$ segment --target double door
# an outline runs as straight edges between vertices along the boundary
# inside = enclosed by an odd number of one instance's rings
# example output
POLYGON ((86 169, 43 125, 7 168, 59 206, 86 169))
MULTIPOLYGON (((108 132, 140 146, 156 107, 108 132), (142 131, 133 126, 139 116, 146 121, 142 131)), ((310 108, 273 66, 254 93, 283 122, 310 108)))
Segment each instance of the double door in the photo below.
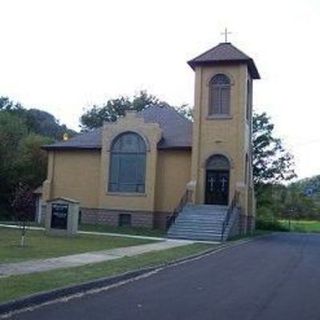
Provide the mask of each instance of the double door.
POLYGON ((219 170, 207 170, 206 177, 205 204, 223 205, 228 205, 229 195, 229 171, 219 170))

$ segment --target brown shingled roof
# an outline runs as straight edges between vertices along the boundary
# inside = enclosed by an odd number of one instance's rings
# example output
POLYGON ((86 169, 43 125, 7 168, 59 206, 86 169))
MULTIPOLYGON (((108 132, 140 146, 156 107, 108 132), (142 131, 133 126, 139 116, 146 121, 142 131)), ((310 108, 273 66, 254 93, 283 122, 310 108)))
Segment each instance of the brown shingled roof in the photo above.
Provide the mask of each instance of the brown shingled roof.
MULTIPOLYGON (((159 124, 162 130, 162 138, 158 144, 158 149, 190 149, 192 145, 192 122, 181 115, 173 108, 168 106, 151 106, 138 113, 138 115, 143 117, 146 122, 154 122, 159 124)), ((50 150, 93 149, 101 149, 102 133, 102 127, 89 132, 78 135, 66 141, 62 141, 49 145, 42 146, 45 149, 50 150)))
POLYGON ((230 64, 239 63, 243 63, 247 64, 250 73, 253 79, 260 79, 259 73, 252 58, 251 58, 230 43, 220 43, 220 44, 212 48, 193 59, 187 62, 194 69, 196 66, 208 64, 212 64, 225 63, 230 64))

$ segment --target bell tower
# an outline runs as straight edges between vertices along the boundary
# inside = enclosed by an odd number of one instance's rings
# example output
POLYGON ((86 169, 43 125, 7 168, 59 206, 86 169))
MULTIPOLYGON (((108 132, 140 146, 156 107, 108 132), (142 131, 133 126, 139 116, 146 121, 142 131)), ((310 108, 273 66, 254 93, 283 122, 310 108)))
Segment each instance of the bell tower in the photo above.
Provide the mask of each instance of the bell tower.
POLYGON ((193 202, 197 204, 220 205, 229 206, 235 195, 238 194, 241 207, 241 227, 244 232, 253 227, 255 211, 252 172, 252 81, 261 78, 253 60, 230 43, 224 42, 187 62, 195 72, 195 94, 191 177, 194 189, 193 202))

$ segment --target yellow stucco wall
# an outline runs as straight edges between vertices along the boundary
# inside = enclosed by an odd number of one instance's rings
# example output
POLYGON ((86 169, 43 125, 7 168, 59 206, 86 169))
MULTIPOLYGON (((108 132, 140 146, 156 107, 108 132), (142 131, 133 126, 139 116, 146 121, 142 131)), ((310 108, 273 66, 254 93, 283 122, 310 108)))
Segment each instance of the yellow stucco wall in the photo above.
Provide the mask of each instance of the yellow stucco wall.
POLYGON ((213 154, 222 154, 229 158, 231 164, 230 179, 229 201, 231 201, 236 188, 241 191, 242 204, 244 213, 247 212, 247 194, 248 184, 245 184, 245 155, 249 149, 249 135, 248 126, 246 118, 246 105, 247 93, 246 86, 249 75, 248 74, 247 65, 226 65, 197 67, 195 71, 195 101, 193 135, 192 176, 192 180, 196 181, 195 200, 196 203, 204 203, 205 191, 206 160, 213 154), (231 80, 231 91, 230 118, 225 118, 221 119, 208 117, 209 100, 209 83, 213 76, 219 73, 225 73, 231 80))
MULTIPOLYGON (((49 152, 50 171, 50 196, 47 196, 45 200, 61 197, 67 197, 80 201, 80 206, 90 208, 120 209, 165 212, 172 212, 179 202, 186 189, 186 185, 190 180, 191 156, 191 151, 183 150, 169 150, 157 151, 156 171, 152 166, 147 169, 157 173, 153 181, 154 185, 151 189, 150 186, 151 181, 146 181, 146 194, 137 194, 109 195, 105 184, 101 193, 100 186, 101 176, 106 175, 103 179, 107 184, 109 164, 105 163, 104 171, 101 175, 101 161, 103 157, 100 150, 75 150, 69 151, 53 151, 49 152), (155 190, 154 203, 150 207, 150 195, 148 199, 147 195, 151 190, 155 190), (98 202, 102 192, 107 201, 98 202)), ((147 158, 151 156, 148 152, 147 158)))
POLYGON ((98 193, 100 170, 100 151, 86 150, 73 150, 71 151, 52 151, 49 153, 49 157, 53 163, 51 182, 50 198, 52 199, 58 197, 68 197, 80 201, 80 206, 84 207, 93 208, 98 207, 98 193))
POLYGON ((183 150, 167 150, 163 151, 158 151, 157 172, 156 188, 155 209, 158 212, 171 212, 175 209, 186 189, 186 185, 190 180, 191 158, 191 151, 183 150))

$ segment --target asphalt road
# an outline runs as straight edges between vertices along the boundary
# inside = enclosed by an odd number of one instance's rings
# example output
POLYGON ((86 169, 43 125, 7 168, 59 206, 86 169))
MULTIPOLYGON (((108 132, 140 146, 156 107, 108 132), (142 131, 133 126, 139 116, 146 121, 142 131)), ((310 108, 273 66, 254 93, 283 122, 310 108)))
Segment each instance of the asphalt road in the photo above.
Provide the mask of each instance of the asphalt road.
POLYGON ((43 307, 14 316, 13 319, 57 319, 61 320, 84 319, 94 320, 98 319, 117 320, 129 319, 160 320, 183 320, 196 319, 241 320, 252 319, 267 320, 288 319, 293 320, 320 319, 320 236, 316 235, 296 234, 276 234, 255 240, 251 242, 216 253, 196 261, 190 262, 163 270, 147 278, 141 279, 107 291, 43 307))

